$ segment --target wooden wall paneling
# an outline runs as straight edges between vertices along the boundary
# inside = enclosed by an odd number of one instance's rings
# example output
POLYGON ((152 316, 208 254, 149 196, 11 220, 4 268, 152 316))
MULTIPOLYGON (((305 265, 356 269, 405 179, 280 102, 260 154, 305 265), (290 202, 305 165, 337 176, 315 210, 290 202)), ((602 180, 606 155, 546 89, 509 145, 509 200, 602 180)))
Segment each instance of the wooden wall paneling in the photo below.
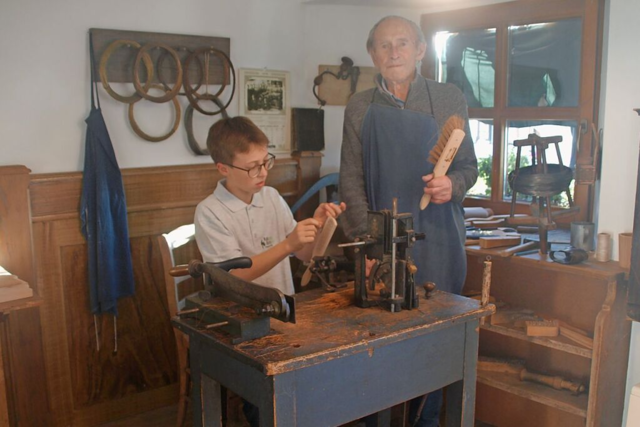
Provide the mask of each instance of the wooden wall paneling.
MULTIPOLYGON (((0 369, 6 377, 0 394, 7 395, 0 405, 6 406, 11 425, 47 425, 49 421, 49 403, 47 397, 45 366, 42 356, 43 348, 38 297, 8 302, 0 304, 0 314, 3 318, 2 325, 2 356, 3 362, 0 369)), ((30 170, 23 166, 6 166, 0 168, 0 265, 27 282, 38 293, 32 245, 31 220, 28 190, 30 170)))
POLYGON ((33 253, 31 249, 31 222, 28 199, 28 187, 30 170, 24 166, 10 166, 2 168, 0 175, 0 265, 26 282, 32 287, 36 283, 33 265, 33 253))
MULTIPOLYGON (((114 354, 113 319, 109 314, 98 318, 101 347, 97 352, 93 317, 89 311, 86 263, 86 244, 80 230, 81 225, 78 212, 81 190, 82 174, 77 172, 31 176, 30 193, 36 266, 40 275, 39 286, 42 290, 42 327, 44 335, 44 356, 54 426, 91 426, 174 403, 178 397, 175 344, 170 323, 160 260, 155 237, 182 225, 192 223, 196 205, 213 191, 220 177, 213 164, 126 169, 122 173, 127 198, 128 218, 136 291, 134 296, 120 299, 117 322, 118 351, 114 354)), ((318 179, 321 157, 319 153, 302 152, 291 159, 278 159, 269 176, 268 184, 277 188, 290 204, 318 179)), ((197 247, 193 245, 181 251, 184 263, 197 254, 197 247)), ((313 213, 314 206, 310 202, 307 209, 313 213)))

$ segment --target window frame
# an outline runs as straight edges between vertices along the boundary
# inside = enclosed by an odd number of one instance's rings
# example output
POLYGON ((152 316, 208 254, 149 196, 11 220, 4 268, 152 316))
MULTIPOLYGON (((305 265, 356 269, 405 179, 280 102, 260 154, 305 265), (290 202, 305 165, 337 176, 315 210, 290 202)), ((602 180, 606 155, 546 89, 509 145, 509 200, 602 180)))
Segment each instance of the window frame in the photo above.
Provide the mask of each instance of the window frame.
MULTIPOLYGON (((581 137, 577 147, 576 165, 588 163, 592 156, 592 144, 591 123, 598 123, 604 0, 520 0, 513 2, 421 15, 421 27, 427 41, 427 49, 422 65, 421 72, 426 78, 435 79, 436 54, 432 40, 436 33, 442 31, 464 31, 496 28, 496 44, 494 108, 469 108, 469 119, 489 119, 493 121, 493 158, 490 199, 468 195, 464 205, 481 206, 491 208, 497 213, 509 213, 510 201, 503 199, 504 182, 505 128, 507 122, 517 120, 571 120, 582 126, 581 137), (577 107, 511 107, 507 106, 508 62, 508 30, 510 26, 555 21, 579 17, 582 21, 582 34, 579 100, 577 107)), ((580 206, 580 212, 569 220, 589 220, 593 219, 594 191, 595 185, 575 185, 574 198, 575 205, 580 206)), ((516 213, 529 213, 529 203, 517 202, 516 213)))

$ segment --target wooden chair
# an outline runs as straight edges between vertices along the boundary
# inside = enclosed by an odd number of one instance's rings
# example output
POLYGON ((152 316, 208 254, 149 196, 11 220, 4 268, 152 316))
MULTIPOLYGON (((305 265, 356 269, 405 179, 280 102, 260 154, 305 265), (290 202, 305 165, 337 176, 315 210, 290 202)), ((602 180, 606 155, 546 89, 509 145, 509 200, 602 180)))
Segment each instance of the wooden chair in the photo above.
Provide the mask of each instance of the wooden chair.
MULTIPOLYGON (((190 276, 173 278, 168 271, 175 265, 174 254, 174 249, 195 240, 194 224, 179 227, 168 233, 158 236, 157 240, 163 265, 167 299, 170 317, 175 316, 177 312, 183 309, 185 304, 182 296, 189 294, 181 289, 192 282, 190 276)), ((189 359, 188 353, 189 347, 189 340, 187 335, 174 328, 174 332, 177 350, 177 354, 179 365, 179 396, 177 426, 181 427, 185 422, 189 401, 190 380, 189 359)))

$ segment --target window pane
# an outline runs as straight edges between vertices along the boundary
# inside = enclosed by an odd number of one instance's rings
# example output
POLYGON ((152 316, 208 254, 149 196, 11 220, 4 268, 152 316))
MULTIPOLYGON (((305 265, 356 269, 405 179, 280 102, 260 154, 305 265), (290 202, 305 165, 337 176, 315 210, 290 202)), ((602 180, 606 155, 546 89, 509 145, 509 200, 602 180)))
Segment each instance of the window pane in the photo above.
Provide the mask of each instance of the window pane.
POLYGON ((434 44, 436 52, 436 79, 441 82, 451 83, 460 88, 467 100, 468 106, 472 108, 494 107, 494 99, 495 73, 494 69, 496 46, 496 30, 492 29, 457 32, 438 32, 434 37, 434 44))
MULTIPOLYGON (((529 134, 537 132, 540 137, 562 136, 563 140, 558 145, 562 162, 566 166, 575 169, 577 123, 573 121, 546 121, 542 122, 518 121, 508 121, 505 138, 506 142, 504 188, 503 199, 511 201, 512 191, 507 178, 509 173, 515 169, 516 163, 517 148, 512 143, 517 140, 527 139, 529 134)), ((532 165, 531 147, 521 147, 521 153, 520 168, 532 165)), ((569 202, 565 191, 551 198, 552 205, 562 207, 569 207, 569 202)), ((555 144, 550 144, 546 154, 548 164, 558 164, 559 162, 555 144)), ((532 197, 518 192, 517 201, 532 201, 532 197)), ((571 196, 573 197, 574 180, 570 187, 571 196)))
POLYGON ((481 120, 475 119, 469 119, 469 124, 472 138, 478 163, 479 176, 474 186, 468 191, 468 195, 479 197, 489 197, 491 194, 491 186, 493 155, 493 121, 485 119, 481 120))
POLYGON ((576 18, 552 22, 509 27, 509 73, 508 106, 513 107, 574 107, 578 105, 580 76, 582 23, 580 18, 576 18))

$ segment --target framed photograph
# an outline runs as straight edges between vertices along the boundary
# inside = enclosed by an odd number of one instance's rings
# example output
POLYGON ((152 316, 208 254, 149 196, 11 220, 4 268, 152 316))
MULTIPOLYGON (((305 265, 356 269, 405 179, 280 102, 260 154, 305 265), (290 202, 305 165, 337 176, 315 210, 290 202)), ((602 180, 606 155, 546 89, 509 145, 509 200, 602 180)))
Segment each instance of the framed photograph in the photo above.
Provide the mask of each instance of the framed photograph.
POLYGON ((289 80, 290 76, 289 72, 263 69, 239 69, 239 89, 240 93, 239 106, 239 115, 245 116, 252 120, 267 136, 270 142, 269 151, 275 153, 291 153, 290 129, 291 117, 289 80))

